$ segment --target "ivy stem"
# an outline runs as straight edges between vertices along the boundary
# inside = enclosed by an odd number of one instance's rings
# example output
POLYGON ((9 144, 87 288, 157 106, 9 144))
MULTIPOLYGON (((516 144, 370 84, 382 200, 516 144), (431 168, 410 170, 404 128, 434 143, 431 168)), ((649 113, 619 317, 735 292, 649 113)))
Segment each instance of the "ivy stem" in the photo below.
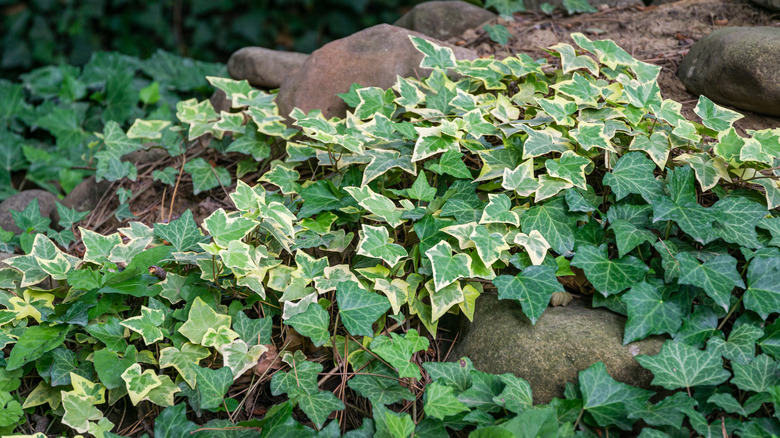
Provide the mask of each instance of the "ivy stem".
POLYGON ((666 240, 668 239, 671 232, 672 222, 670 219, 669 221, 667 221, 666 227, 664 233, 664 239, 662 240, 666 240))
POLYGON ((724 318, 717 327, 716 330, 720 330, 731 315, 735 312, 742 300, 744 296, 744 294, 743 294, 724 318))
POLYGON ((580 420, 581 420, 584 413, 584 409, 582 409, 579 414, 574 424, 573 425, 573 429, 576 429, 577 426, 580 420))

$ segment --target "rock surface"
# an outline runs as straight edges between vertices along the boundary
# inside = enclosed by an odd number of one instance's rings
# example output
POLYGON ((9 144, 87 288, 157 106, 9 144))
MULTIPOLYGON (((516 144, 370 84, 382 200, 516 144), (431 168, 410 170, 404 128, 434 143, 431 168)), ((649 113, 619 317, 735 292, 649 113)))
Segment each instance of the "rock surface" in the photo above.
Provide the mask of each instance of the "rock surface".
POLYGON ((780 116, 780 28, 770 27, 730 27, 716 30, 695 43, 679 67, 678 76, 690 92, 703 95, 718 103, 769 115, 780 116))
POLYGON ((66 195, 62 201, 62 204, 69 208, 75 209, 78 211, 83 211, 92 210, 97 206, 99 201, 111 184, 109 181, 104 180, 98 183, 94 175, 85 179, 66 195))
POLYGON ((577 382, 579 372, 599 361, 603 361, 609 374, 618 381, 647 389, 653 377, 652 373, 642 368, 633 357, 638 354, 654 355, 660 351, 664 339, 657 337, 622 346, 625 318, 604 308, 590 309, 580 300, 575 300, 566 307, 548 307, 534 326, 523 314, 519 305, 505 300, 498 300, 497 295, 485 293, 478 299, 473 322, 468 325, 462 340, 450 356, 452 361, 467 356, 473 361, 476 370, 497 374, 510 372, 528 381, 532 387, 534 403, 546 403, 555 397, 562 398, 566 382, 577 382))
POLYGON ((7 231, 11 231, 17 234, 23 232, 14 222, 11 210, 18 211, 23 211, 32 200, 37 199, 41 215, 52 220, 51 225, 52 228, 56 227, 59 220, 59 216, 56 208, 57 196, 47 191, 35 189, 20 192, 13 195, 0 203, 0 227, 7 231))
POLYGON ((462 33, 468 29, 481 27, 484 23, 497 17, 497 15, 483 8, 461 1, 430 1, 416 5, 416 6, 394 23, 395 26, 419 32, 437 39, 444 40, 462 33))
POLYGON ((281 85, 277 98, 277 102, 281 115, 287 117, 295 106, 307 113, 314 109, 320 109, 326 118, 337 116, 344 117, 348 106, 335 94, 347 92, 353 82, 365 86, 388 88, 395 84, 397 76, 408 77, 424 77, 430 74, 430 70, 419 67, 423 55, 414 48, 409 35, 425 38, 439 45, 453 48, 456 58, 463 59, 477 59, 477 54, 470 50, 453 46, 409 30, 386 24, 380 24, 327 44, 311 54, 306 61, 296 73, 288 76, 281 85))
POLYGON ((780 11, 780 0, 751 0, 754 4, 758 5, 770 10, 776 11, 780 11))
POLYGON ((228 61, 227 68, 231 77, 238 80, 247 80, 251 85, 261 88, 278 88, 286 77, 292 74, 305 62, 309 55, 301 53, 273 50, 260 47, 245 47, 233 53, 228 61))

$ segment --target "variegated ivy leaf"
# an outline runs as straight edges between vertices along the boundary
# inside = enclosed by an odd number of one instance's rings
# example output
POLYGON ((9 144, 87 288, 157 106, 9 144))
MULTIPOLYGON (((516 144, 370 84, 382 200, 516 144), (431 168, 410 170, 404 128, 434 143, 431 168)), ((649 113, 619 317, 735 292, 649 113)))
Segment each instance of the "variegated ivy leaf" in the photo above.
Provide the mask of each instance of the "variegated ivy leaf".
POLYGON ((549 127, 542 130, 536 130, 523 124, 520 128, 527 133, 528 137, 523 145, 523 159, 527 159, 533 157, 545 155, 551 152, 557 152, 562 153, 574 148, 567 140, 563 138, 562 134, 558 131, 549 127))
POLYGON ((437 291, 435 289, 434 281, 430 280, 424 285, 430 297, 431 305, 431 321, 435 322, 445 314, 452 308, 464 302, 465 298, 463 289, 459 281, 457 281, 437 291))
POLYGON ((79 227, 79 231, 86 250, 83 259, 86 262, 92 262, 101 265, 107 262, 112 249, 116 246, 121 244, 122 240, 119 234, 115 233, 108 236, 104 236, 89 230, 79 227))
POLYGON ((389 233, 385 227, 376 227, 364 224, 362 226, 362 237, 357 248, 357 254, 369 257, 380 259, 387 263, 390 266, 394 266, 401 259, 408 256, 406 251, 402 246, 390 242, 389 233))
POLYGON ((582 55, 577 55, 574 49, 570 44, 560 43, 550 47, 548 49, 558 52, 561 59, 561 67, 564 74, 580 69, 586 69, 595 76, 599 76, 599 66, 592 58, 582 55))
POLYGON ((36 322, 41 323, 42 319, 42 313, 47 315, 54 311, 53 301, 55 297, 53 294, 31 289, 25 289, 21 298, 17 296, 13 296, 8 299, 8 309, 15 313, 14 320, 22 320, 28 317, 32 317, 36 322))
POLYGON ((441 47, 425 39, 411 35, 408 35, 415 48, 423 54, 423 58, 420 64, 420 67, 427 68, 437 68, 446 70, 447 69, 456 66, 456 59, 453 50, 447 47, 441 47))
POLYGON ((633 67, 637 61, 632 56, 621 48, 611 40, 601 40, 591 41, 581 33, 577 32, 571 34, 571 38, 577 45, 586 50, 597 55, 599 62, 605 65, 612 70, 616 70, 618 66, 633 67))
POLYGON ((80 264, 81 260, 63 252, 48 238, 42 232, 35 235, 30 253, 27 255, 8 258, 3 262, 22 273, 22 281, 19 287, 25 287, 33 285, 46 279, 50 275, 55 279, 64 280, 67 276, 67 272, 76 267, 80 264))
POLYGON ((395 150, 372 149, 365 152, 372 159, 365 168, 363 174, 361 186, 365 186, 370 182, 393 168, 397 168, 413 175, 417 175, 416 165, 411 161, 410 157, 395 150))
POLYGON ((707 127, 716 131, 721 132, 731 128, 734 122, 743 118, 743 114, 727 109, 716 104, 703 95, 700 95, 694 111, 702 120, 702 124, 707 127))
POLYGON ((222 91, 226 94, 227 99, 231 101, 231 107, 236 108, 242 106, 240 101, 249 99, 251 94, 254 90, 247 80, 239 80, 241 81, 226 78, 210 76, 206 76, 206 78, 211 85, 222 91))
POLYGON ((122 373, 121 377, 125 381, 128 393, 134 406, 147 396, 153 389, 162 385, 161 380, 152 370, 148 369, 142 372, 141 366, 137 363, 135 363, 122 373))
POLYGON ((511 248, 505 241, 503 236, 498 233, 490 233, 485 226, 477 225, 469 238, 474 244, 477 252, 484 265, 489 267, 498 260, 502 251, 507 251, 511 248))
POLYGON ((199 297, 196 297, 189 311, 188 320, 177 330, 193 343, 203 345, 204 337, 210 328, 215 331, 223 326, 230 327, 231 319, 229 315, 220 314, 215 311, 199 297))
POLYGON ((505 168, 514 169, 521 162, 519 150, 512 148, 494 148, 496 149, 481 150, 477 151, 482 161, 482 165, 479 176, 473 181, 486 181, 503 176, 503 172, 505 168))
POLYGON ((395 206, 395 204, 388 198, 371 190, 367 185, 363 187, 346 187, 344 190, 357 201, 359 205, 385 221, 394 228, 404 222, 401 218, 403 211, 395 206))
POLYGON ((399 95, 395 100, 397 104, 403 107, 407 110, 418 107, 425 99, 425 94, 420 89, 421 85, 417 80, 404 78, 397 74, 396 84, 393 87, 399 95))
POLYGON ((383 278, 379 278, 375 280, 374 286, 375 290, 381 291, 386 296, 390 302, 394 316, 400 314, 401 308, 402 305, 407 303, 409 299, 409 289, 410 285, 406 281, 396 278, 391 282, 383 278))
POLYGON ((172 123, 166 120, 145 120, 137 118, 132 125, 127 131, 127 138, 132 139, 146 139, 153 140, 162 138, 162 131, 172 123))
POLYGON ((457 239, 460 249, 464 250, 470 248, 476 248, 475 243, 471 240, 471 236, 479 225, 475 222, 470 222, 470 223, 448 226, 441 229, 441 231, 451 235, 457 239))
MULTIPOLYGON (((571 126, 575 124, 575 120, 570 116, 577 111, 577 104, 573 102, 556 95, 554 98, 550 99, 536 98, 536 102, 546 114, 553 118, 557 124, 564 126, 571 126)), ((577 125, 580 125, 586 122, 582 122, 577 125)))
POLYGON ((610 137, 606 134, 604 123, 595 123, 581 122, 577 124, 577 129, 569 131, 569 134, 585 149, 589 151, 594 148, 603 149, 603 150, 616 153, 617 152, 612 145, 610 137))
POLYGON ((83 396, 92 404, 100 404, 105 403, 105 392, 106 388, 100 383, 93 382, 75 373, 71 372, 70 377, 71 384, 74 388, 69 392, 83 396))
POLYGON ((300 163, 293 162, 289 163, 278 160, 276 160, 271 163, 271 170, 265 173, 259 180, 271 183, 279 187, 283 194, 286 195, 297 193, 303 188, 297 182, 300 178, 300 174, 295 169, 300 163))
POLYGON ((262 354, 269 349, 263 345, 256 345, 249 347, 243 340, 236 340, 226 345, 223 345, 219 352, 223 355, 224 365, 230 368, 233 374, 234 381, 248 370, 257 365, 259 359, 262 354))
POLYGON ((325 268, 323 277, 319 277, 315 279, 315 288, 320 295, 337 289, 339 283, 349 281, 358 284, 361 288, 363 287, 356 276, 350 269, 349 265, 341 264, 325 268))
POLYGON ((550 245, 544 237, 538 230, 534 229, 527 234, 523 233, 518 233, 514 239, 514 243, 523 246, 533 265, 541 265, 549 249, 551 248, 550 245))
POLYGON ((200 360, 207 358, 210 354, 208 349, 198 345, 187 342, 182 345, 180 349, 175 347, 167 347, 160 351, 159 362, 160 368, 172 367, 176 369, 182 377, 191 388, 195 388, 197 376, 196 370, 199 366, 200 360))
POLYGON ((261 202, 258 215, 264 220, 261 226, 270 225, 274 231, 279 230, 282 234, 282 238, 274 232, 274 237, 282 243, 290 241, 295 233, 293 224, 297 219, 283 203, 273 201, 266 204, 261 202))
POLYGON ((519 118, 520 114, 519 108, 503 94, 498 94, 495 103, 495 109, 490 110, 490 114, 500 121, 504 123, 515 121, 519 118))
POLYGON ((86 433, 89 429, 90 421, 97 421, 103 418, 102 412, 93 406, 87 397, 76 393, 63 391, 62 398, 62 404, 65 413, 62 418, 62 422, 80 433, 86 433))
POLYGON ((249 232, 257 226, 257 222, 251 219, 238 216, 234 217, 228 216, 224 209, 220 208, 203 220, 203 227, 212 237, 217 245, 222 248, 227 248, 231 241, 243 239, 249 232))
POLYGON ((431 127, 414 127, 419 136, 416 141, 411 161, 416 162, 446 151, 460 152, 460 146, 457 136, 461 134, 457 131, 449 130, 447 126, 440 125, 431 127))
POLYGON ((181 388, 171 380, 171 377, 164 375, 160 375, 159 378, 162 384, 152 389, 142 400, 151 402, 159 406, 174 406, 174 398, 177 393, 181 392, 181 388))
POLYGON ((141 315, 124 320, 119 324, 142 335, 145 345, 151 345, 163 339, 164 335, 162 331, 159 327, 164 322, 165 316, 162 310, 149 308, 145 306, 141 306, 141 315))
POLYGON ((745 139, 740 136, 733 127, 732 127, 718 133, 718 143, 716 143, 713 149, 716 155, 732 165, 736 165, 740 164, 740 160, 741 152, 746 143, 745 139))
POLYGON ((391 89, 386 90, 376 87, 364 87, 355 91, 359 98, 359 102, 354 111, 355 116, 360 119, 367 120, 373 118, 375 114, 380 114, 386 117, 391 117, 395 111, 396 107, 394 101, 396 97, 391 89))
POLYGON ((678 126, 678 123, 685 121, 685 117, 681 115, 682 104, 670 99, 665 99, 659 104, 654 104, 650 106, 651 111, 660 119, 668 123, 673 127, 678 126))
POLYGON ((516 212, 511 210, 512 207, 510 198, 504 194, 489 194, 489 201, 482 214, 480 221, 481 224, 492 223, 505 223, 516 226, 516 227, 520 225, 520 215, 516 212))
POLYGON ((206 347, 212 347, 219 350, 225 345, 229 344, 239 337, 238 333, 223 325, 217 328, 209 327, 203 337, 202 345, 206 347))
POLYGON ((629 146, 629 150, 636 151, 645 151, 660 169, 664 169, 671 149, 669 137, 667 133, 663 131, 656 131, 649 136, 642 134, 636 135, 629 146))
POLYGON ((568 181, 576 187, 586 190, 585 170, 592 162, 587 158, 579 155, 572 151, 565 151, 558 159, 549 159, 544 162, 550 176, 568 181))
POLYGON ((680 138, 680 139, 694 143, 699 143, 702 138, 697 132, 696 126, 692 123, 684 120, 678 121, 676 127, 673 129, 672 134, 680 138))
POLYGON ((573 187, 572 183, 563 179, 553 177, 547 174, 541 174, 539 178, 540 187, 535 191, 534 198, 535 202, 538 202, 556 195, 562 191, 573 187))
POLYGON ((215 123, 212 127, 212 133, 216 139, 221 139, 226 132, 241 134, 245 133, 246 128, 244 125, 244 115, 240 113, 232 113, 224 111, 220 111, 220 120, 215 123))
POLYGON ((584 77, 575 72, 570 80, 558 82, 550 87, 555 89, 560 93, 572 98, 576 104, 581 105, 595 106, 601 95, 601 89, 584 77))
POLYGON ((504 168, 503 175, 502 187, 507 190, 512 190, 522 197, 527 197, 538 190, 541 186, 539 182, 534 178, 533 159, 529 158, 514 169, 504 168))
POLYGON ((617 78, 618 82, 623 85, 623 92, 629 103, 638 108, 648 108, 652 106, 661 104, 661 99, 660 89, 656 81, 641 82, 635 79, 629 77, 624 74, 620 74, 617 78))
POLYGON ((435 290, 438 291, 450 284, 461 278, 467 278, 472 276, 471 265, 471 259, 466 254, 452 254, 453 250, 449 243, 445 241, 442 241, 437 244, 425 252, 427 258, 430 260, 434 278, 435 290))

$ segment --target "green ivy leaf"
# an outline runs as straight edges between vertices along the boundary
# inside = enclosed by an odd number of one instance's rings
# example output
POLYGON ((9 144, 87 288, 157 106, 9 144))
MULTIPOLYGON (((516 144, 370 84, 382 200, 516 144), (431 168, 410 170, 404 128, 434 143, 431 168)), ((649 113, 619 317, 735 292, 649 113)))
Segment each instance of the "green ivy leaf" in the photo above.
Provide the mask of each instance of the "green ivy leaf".
POLYGON ((610 228, 615 234, 615 238, 618 249, 619 257, 623 257, 644 242, 654 243, 658 238, 653 232, 647 229, 638 227, 633 223, 622 219, 618 219, 610 224, 610 228))
POLYGON ((754 311, 760 315, 762 319, 766 319, 770 314, 780 312, 780 257, 755 257, 749 261, 747 276, 747 289, 744 294, 744 305, 746 309, 754 311))
POLYGON ((42 324, 26 328, 21 334, 17 340, 8 358, 6 366, 6 370, 11 371, 18 369, 28 363, 35 361, 40 358, 46 353, 60 346, 64 341, 68 331, 63 325, 51 325, 43 322, 42 324))
POLYGON ((600 361, 579 373, 579 386, 583 401, 583 409, 592 415, 597 424, 604 427, 614 425, 625 430, 630 430, 632 425, 628 418, 629 412, 628 407, 633 402, 645 403, 654 392, 638 388, 616 381, 609 375, 603 362, 600 361))
POLYGON ((651 384, 661 386, 667 389, 688 388, 701 385, 717 385, 726 381, 731 374, 724 369, 720 355, 712 351, 703 351, 678 341, 667 340, 663 345, 659 354, 653 356, 643 355, 636 356, 636 360, 645 368, 653 372, 654 378, 651 384))
POLYGON ((764 334, 763 329, 748 323, 740 325, 732 330, 729 334, 728 341, 718 336, 714 336, 709 339, 707 344, 707 348, 721 355, 733 363, 745 364, 751 362, 755 355, 755 344, 764 334))
POLYGON ((467 278, 472 275, 471 268, 471 260, 466 254, 458 254, 452 255, 453 249, 447 241, 442 241, 437 244, 425 252, 426 257, 430 260, 432 268, 436 292, 461 278, 467 278))
POLYGON ((678 304, 670 300, 665 300, 659 288, 642 281, 620 297, 626 305, 628 315, 628 319, 625 327, 623 345, 643 339, 650 335, 656 335, 664 333, 674 335, 682 324, 683 314, 678 304))
POLYGON ((408 413, 396 413, 384 407, 383 405, 378 404, 372 406, 374 423, 376 423, 376 431, 373 436, 376 438, 407 438, 412 436, 415 431, 415 424, 411 417, 408 413))
POLYGON ((745 288, 744 283, 737 270, 737 260, 729 255, 723 254, 714 257, 701 264, 689 253, 680 253, 676 255, 681 275, 678 280, 680 284, 687 284, 699 287, 705 290, 706 294, 715 301, 715 303, 725 310, 729 308, 732 290, 736 287, 745 288))
POLYGON ((101 322, 93 322, 85 327, 85 331, 105 344, 107 349, 116 352, 124 352, 127 346, 124 335, 124 330, 121 325, 119 317, 110 316, 101 322))
POLYGON ((227 169, 220 167, 214 167, 202 158, 199 157, 187 162, 184 166, 184 170, 192 175, 193 194, 197 195, 200 193, 220 186, 227 187, 231 186, 231 176, 227 169))
POLYGON ((649 268, 638 259, 632 256, 626 256, 611 261, 607 254, 607 244, 598 247, 591 245, 580 245, 570 265, 583 269, 586 277, 596 289, 605 297, 619 293, 642 280, 649 268))
POLYGON ((357 254, 382 260, 390 266, 394 266, 403 258, 408 257, 406 250, 401 246, 390 242, 389 233, 385 227, 376 227, 364 224, 362 226, 363 234, 357 248, 357 254))
POLYGON ((223 367, 215 370, 208 368, 196 367, 195 371, 197 378, 197 385, 196 390, 199 396, 200 409, 214 410, 220 407, 223 403, 224 398, 231 385, 233 384, 233 374, 229 367, 223 367))
POLYGON ((312 343, 318 348, 328 342, 331 336, 329 331, 330 315, 325 309, 317 303, 310 304, 305 312, 296 314, 287 320, 286 322, 295 329, 298 333, 311 339, 312 343))
POLYGON ((271 163, 271 170, 267 172, 261 177, 259 181, 265 181, 278 186, 284 195, 299 193, 302 189, 301 185, 297 182, 300 178, 300 174, 295 169, 299 163, 287 163, 277 160, 271 163))
POLYGON ((424 164, 426 168, 440 175, 448 174, 457 178, 464 178, 468 179, 472 178, 472 175, 468 168, 462 160, 463 155, 460 151, 452 150, 446 150, 439 158, 438 162, 429 161, 424 164))
MULTIPOLYGON (((394 376, 388 374, 385 378, 373 375, 367 375, 357 374, 348 381, 348 386, 359 394, 372 402, 372 404, 380 404, 384 405, 391 404, 404 400, 411 401, 415 398, 408 389, 400 385, 394 376)), ((370 374, 377 374, 377 370, 372 370, 370 374)), ((385 376, 385 374, 380 375, 385 376)))
POLYGON ((371 342, 370 349, 386 361, 397 370, 401 378, 407 377, 417 379, 421 378, 419 367, 411 360, 412 354, 419 351, 423 351, 427 350, 429 346, 429 340, 425 337, 421 337, 415 329, 409 329, 406 334, 402 336, 395 333, 391 333, 391 339, 384 335, 376 336, 371 342))
POLYGON ((390 303, 386 297, 364 290, 355 281, 346 281, 338 283, 336 297, 339 307, 339 312, 343 323, 348 332, 354 336, 373 336, 374 334, 372 327, 373 323, 381 316, 391 308, 390 303))
POLYGON ((469 411, 469 408, 463 403, 457 399, 453 393, 454 388, 435 382, 426 385, 424 410, 427 415, 442 420, 446 417, 458 414, 459 412, 469 411))
POLYGON ((757 238, 756 227, 759 221, 769 214, 768 210, 761 204, 742 197, 728 197, 717 201, 712 207, 712 211, 716 216, 713 226, 714 235, 730 243, 734 243, 744 247, 756 249, 763 247, 757 238))
POLYGON ((549 303, 552 294, 564 290, 555 275, 558 267, 546 266, 529 266, 515 276, 501 275, 493 279, 493 283, 498 289, 499 299, 519 300, 524 313, 534 325, 549 303))
POLYGON ((154 235, 171 243, 177 252, 183 252, 198 248, 197 244, 205 240, 204 236, 193 219, 192 212, 188 209, 177 219, 167 224, 154 223, 154 235))
POLYGON ((525 212, 521 218, 521 228, 527 235, 534 230, 539 232, 551 246, 554 251, 563 255, 571 253, 574 247, 574 231, 576 227, 577 216, 569 212, 562 197, 557 197, 543 203, 535 205, 525 212))
POLYGON ((425 39, 411 35, 408 35, 415 48, 423 54, 423 58, 420 64, 420 67, 427 68, 436 68, 445 69, 455 67, 456 61, 453 50, 447 47, 441 47, 425 39))
POLYGON ((635 193, 641 195, 647 202, 652 204, 655 198, 663 195, 663 184, 654 177, 655 164, 650 160, 646 158, 644 154, 637 152, 629 152, 621 157, 611 172, 604 175, 603 183, 610 186, 615 193, 617 201, 630 194, 635 193))
POLYGON ((747 364, 738 363, 738 362, 733 363, 734 376, 731 380, 732 384, 745 391, 752 391, 758 393, 763 393, 773 386, 780 384, 780 367, 777 362, 765 354, 761 354, 747 364))
POLYGON ((154 436, 158 438, 176 438, 185 434, 190 434, 199 428, 196 424, 188 420, 186 416, 187 405, 184 402, 174 406, 170 406, 164 409, 157 417, 154 424, 154 436))
POLYGON ((683 392, 677 392, 672 395, 665 398, 656 404, 648 403, 631 402, 629 408, 629 413, 628 418, 637 420, 641 419, 650 426, 670 426, 678 429, 682 427, 682 423, 685 417, 685 411, 693 408, 697 405, 697 401, 683 392))

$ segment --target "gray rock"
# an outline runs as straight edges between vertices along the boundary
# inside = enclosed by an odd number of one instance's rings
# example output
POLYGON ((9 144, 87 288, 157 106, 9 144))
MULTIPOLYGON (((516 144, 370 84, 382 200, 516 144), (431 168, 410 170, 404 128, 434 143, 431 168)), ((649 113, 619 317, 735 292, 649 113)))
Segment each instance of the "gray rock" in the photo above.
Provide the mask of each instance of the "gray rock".
POLYGON ((467 356, 473 361, 475 368, 481 371, 497 374, 510 372, 528 381, 532 387, 534 403, 546 403, 555 397, 563 398, 564 384, 577 381, 579 372, 602 360, 609 374, 617 380, 637 387, 648 388, 653 376, 633 358, 638 354, 654 355, 660 351, 664 339, 657 337, 622 346, 625 317, 602 308, 591 309, 580 300, 575 300, 566 307, 548 307, 534 326, 522 312, 519 305, 505 300, 499 300, 495 294, 485 293, 477 301, 473 323, 468 324, 462 341, 454 350, 450 358, 454 360, 467 356))
POLYGON ((79 211, 91 211, 97 206, 101 198, 112 184, 108 181, 104 180, 98 183, 94 175, 87 178, 80 183, 62 200, 62 204, 69 208, 75 209, 79 211))
POLYGON ((387 24, 380 24, 327 44, 313 53, 295 74, 288 76, 281 85, 277 98, 280 114, 286 118, 295 106, 306 112, 319 108, 326 118, 337 116, 342 117, 346 114, 347 106, 336 94, 348 91, 351 84, 357 83, 363 86, 372 86, 388 88, 395 84, 397 76, 408 77, 424 77, 430 74, 430 69, 421 69, 419 65, 423 55, 415 49, 408 35, 413 35, 430 40, 439 45, 453 48, 456 57, 460 59, 477 59, 477 54, 470 50, 453 46, 412 31, 387 24))
POLYGON ((59 217, 56 207, 58 200, 57 196, 48 191, 35 189, 20 192, 13 195, 0 203, 0 227, 7 231, 12 231, 16 234, 23 232, 14 222, 11 210, 18 211, 23 211, 32 200, 37 199, 41 215, 52 220, 50 227, 56 228, 59 217))
POLYGON ((231 77, 238 80, 247 80, 251 85, 261 88, 278 88, 286 77, 292 74, 305 62, 309 55, 301 53, 273 50, 260 47, 245 47, 233 53, 228 61, 227 68, 231 77))
POLYGON ((469 29, 481 27, 485 23, 497 17, 497 15, 485 9, 462 1, 457 0, 453 1, 429 1, 417 5, 393 24, 396 26, 419 32, 428 36, 442 40, 458 35, 469 29))
POLYGON ((780 11, 780 0, 751 0, 754 4, 758 5, 770 10, 776 11, 780 11))
POLYGON ((695 43, 679 67, 678 76, 689 91, 695 94, 702 94, 714 101, 721 104, 769 115, 780 116, 780 28, 770 27, 730 27, 716 30, 695 43))

